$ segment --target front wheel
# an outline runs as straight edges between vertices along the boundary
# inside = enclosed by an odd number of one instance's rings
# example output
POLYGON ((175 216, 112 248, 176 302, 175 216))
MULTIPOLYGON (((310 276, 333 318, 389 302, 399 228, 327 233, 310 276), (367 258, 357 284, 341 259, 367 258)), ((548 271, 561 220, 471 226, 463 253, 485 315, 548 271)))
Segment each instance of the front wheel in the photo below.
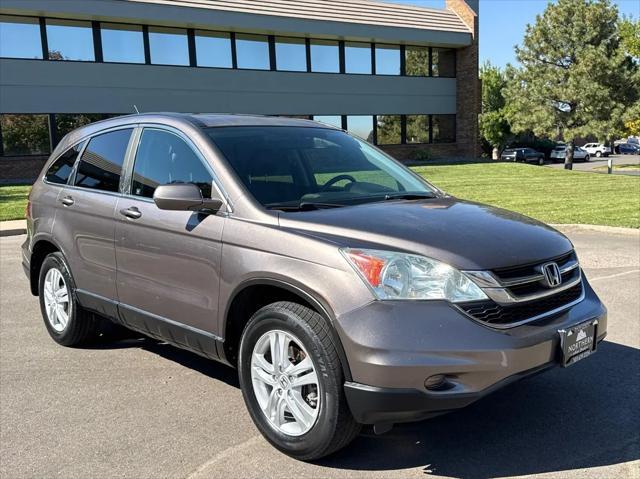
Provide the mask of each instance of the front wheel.
POLYGON ((328 455, 346 446, 358 435, 361 426, 352 418, 343 389, 344 379, 340 362, 327 322, 319 314, 304 306, 288 302, 279 302, 267 306, 256 312, 245 328, 241 341, 239 364, 239 377, 245 403, 254 422, 260 431, 269 442, 284 453, 301 460, 314 460, 328 455))
POLYGON ((585 162, 589 162, 590 160, 590 155, 586 155, 584 159, 585 162))

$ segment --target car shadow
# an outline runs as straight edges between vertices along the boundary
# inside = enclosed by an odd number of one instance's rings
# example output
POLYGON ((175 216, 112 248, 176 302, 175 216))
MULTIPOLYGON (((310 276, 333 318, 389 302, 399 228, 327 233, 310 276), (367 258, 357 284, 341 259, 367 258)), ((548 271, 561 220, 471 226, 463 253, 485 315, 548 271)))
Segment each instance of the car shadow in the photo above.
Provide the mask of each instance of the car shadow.
MULTIPOLYGON (((488 396, 465 409, 418 423, 396 425, 391 432, 377 437, 368 426, 350 446, 327 458, 316 461, 317 465, 344 470, 375 471, 422 468, 425 474, 435 474, 447 477, 477 479, 493 477, 515 476, 613 465, 640 459, 640 375, 640 349, 604 341, 600 344, 597 354, 567 369, 557 368, 511 385, 488 396)), ((129 347, 138 347, 232 386, 239 387, 236 371, 230 367, 154 340, 128 339, 103 346, 118 348, 122 341, 129 347)))

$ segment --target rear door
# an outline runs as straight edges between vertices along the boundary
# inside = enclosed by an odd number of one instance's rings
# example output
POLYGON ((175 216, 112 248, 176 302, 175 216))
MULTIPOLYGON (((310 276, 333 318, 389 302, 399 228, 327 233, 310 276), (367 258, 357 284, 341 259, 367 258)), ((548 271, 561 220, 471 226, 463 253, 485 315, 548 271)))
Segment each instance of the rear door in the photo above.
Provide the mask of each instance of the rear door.
POLYGON ((116 246, 118 294, 122 319, 130 325, 166 337, 187 347, 201 335, 217 340, 218 291, 220 278, 221 240, 227 214, 207 215, 184 211, 165 211, 158 209, 152 199, 156 186, 184 182, 198 184, 204 197, 211 197, 214 176, 208 164, 189 139, 179 131, 165 128, 145 127, 140 132, 127 191, 117 204, 116 246))
POLYGON ((70 185, 65 187, 58 197, 61 206, 57 211, 53 232, 54 237, 63 248, 75 281, 82 304, 114 317, 116 311, 113 303, 117 300, 115 281, 116 269, 114 239, 115 230, 114 213, 117 204, 124 160, 128 150, 133 127, 125 127, 98 134, 90 139, 82 153, 70 185))

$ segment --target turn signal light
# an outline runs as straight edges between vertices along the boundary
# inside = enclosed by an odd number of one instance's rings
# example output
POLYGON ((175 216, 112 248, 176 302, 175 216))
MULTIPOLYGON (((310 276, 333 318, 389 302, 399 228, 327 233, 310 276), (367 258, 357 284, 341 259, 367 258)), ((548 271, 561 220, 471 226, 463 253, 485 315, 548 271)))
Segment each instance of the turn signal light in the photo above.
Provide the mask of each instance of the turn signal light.
POLYGON ((350 250, 347 254, 353 263, 372 287, 378 287, 381 282, 381 274, 386 262, 384 259, 375 257, 358 250, 350 250))

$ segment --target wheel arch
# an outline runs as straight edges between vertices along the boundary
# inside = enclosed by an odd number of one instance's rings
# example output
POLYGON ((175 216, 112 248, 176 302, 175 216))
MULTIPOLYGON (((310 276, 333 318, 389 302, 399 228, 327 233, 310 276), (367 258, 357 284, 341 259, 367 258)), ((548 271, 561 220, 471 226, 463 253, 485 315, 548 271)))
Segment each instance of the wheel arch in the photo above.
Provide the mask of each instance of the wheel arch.
POLYGON ((341 341, 333 324, 335 315, 332 309, 325 300, 319 298, 302 286, 298 285, 293 282, 278 278, 254 278, 243 282, 236 287, 230 297, 224 313, 224 339, 221 354, 226 362, 235 367, 236 366, 240 340, 245 326, 254 313, 264 306, 283 300, 299 303, 312 309, 327 321, 338 353, 344 376, 346 381, 350 381, 352 377, 345 352, 341 341))
POLYGON ((57 252, 61 253, 64 258, 64 253, 57 243, 51 237, 40 237, 35 240, 31 248, 31 255, 29 263, 29 276, 31 293, 35 296, 39 296, 39 277, 41 268, 44 261, 47 256, 52 253, 57 252))

